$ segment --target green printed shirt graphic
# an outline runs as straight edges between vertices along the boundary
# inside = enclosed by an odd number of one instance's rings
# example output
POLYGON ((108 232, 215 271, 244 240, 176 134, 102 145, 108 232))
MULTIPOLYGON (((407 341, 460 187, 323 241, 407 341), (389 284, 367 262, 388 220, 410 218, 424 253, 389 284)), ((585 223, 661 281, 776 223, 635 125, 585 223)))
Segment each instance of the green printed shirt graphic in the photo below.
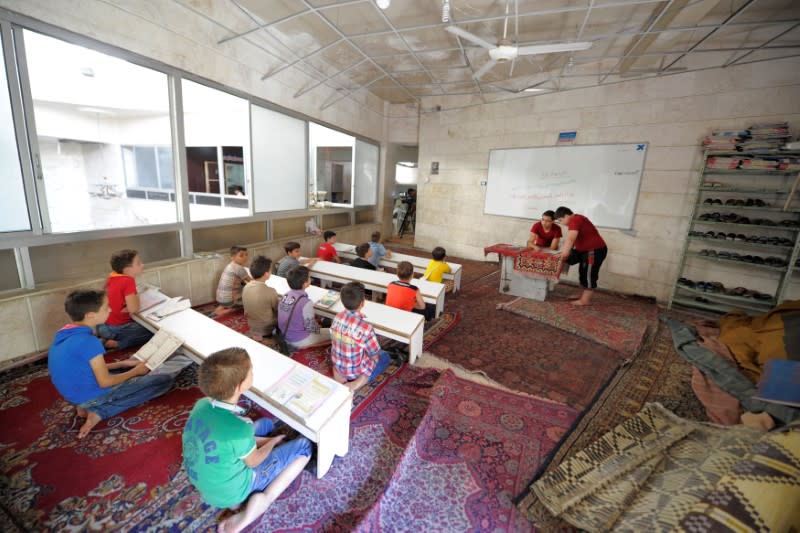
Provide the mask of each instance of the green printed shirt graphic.
POLYGON ((253 472, 243 461, 256 447, 253 425, 224 409, 213 407, 207 397, 197 402, 191 412, 183 433, 183 464, 192 483, 199 491, 204 502, 219 508, 231 507, 244 501, 251 492, 253 472))

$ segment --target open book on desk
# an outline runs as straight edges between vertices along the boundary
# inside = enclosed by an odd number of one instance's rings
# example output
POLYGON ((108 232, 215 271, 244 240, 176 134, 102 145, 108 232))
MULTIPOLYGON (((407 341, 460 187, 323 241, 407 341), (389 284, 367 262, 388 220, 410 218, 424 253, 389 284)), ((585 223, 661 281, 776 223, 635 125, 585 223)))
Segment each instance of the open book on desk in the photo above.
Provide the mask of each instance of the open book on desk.
POLYGON ((183 339, 161 328, 145 345, 143 345, 132 357, 144 362, 149 370, 154 370, 159 366, 177 350, 183 343, 183 339))
POLYGON ((265 391, 270 398, 304 419, 309 417, 330 397, 334 390, 333 385, 320 374, 309 368, 301 365, 297 365, 271 387, 265 391))
POLYGON ((326 308, 330 308, 340 300, 340 294, 337 290, 330 289, 315 303, 326 308))
POLYGON ((167 299, 166 299, 159 305, 148 312, 143 314, 144 317, 155 321, 158 321, 166 317, 190 308, 192 303, 189 300, 179 296, 167 299))
POLYGON ((146 289, 138 293, 140 306, 139 309, 139 314, 158 305, 166 301, 167 300, 167 296, 160 292, 157 287, 148 286, 146 289))

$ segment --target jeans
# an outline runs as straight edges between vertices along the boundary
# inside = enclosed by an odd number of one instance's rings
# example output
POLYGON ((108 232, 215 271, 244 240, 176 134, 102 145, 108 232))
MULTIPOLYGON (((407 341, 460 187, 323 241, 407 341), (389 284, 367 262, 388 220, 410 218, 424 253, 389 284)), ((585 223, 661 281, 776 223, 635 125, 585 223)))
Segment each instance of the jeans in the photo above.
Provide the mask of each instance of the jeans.
POLYGON ((370 376, 368 381, 371 381, 388 367, 391 362, 391 357, 389 353, 383 350, 378 353, 378 361, 375 366, 370 376))
POLYGON ((118 349, 124 349, 133 346, 141 345, 152 339, 153 333, 143 326, 133 321, 122 325, 114 325, 102 324, 97 327, 99 336, 106 339, 116 340, 119 344, 118 349))
POLYGON ((788 423, 800 417, 800 409, 778 404, 760 401, 752 397, 757 393, 757 388, 743 375, 739 371, 713 352, 698 344, 696 338, 696 330, 689 325, 673 320, 668 320, 668 325, 670 329, 675 347, 679 355, 701 371, 725 392, 736 398, 747 411, 754 412, 767 412, 774 418, 784 423, 788 423))
POLYGON ((102 419, 106 419, 126 410, 144 403, 169 391, 173 387, 174 377, 168 374, 150 374, 138 376, 113 387, 109 393, 80 404, 79 406, 98 415, 102 419))
MULTIPOLYGON (((260 492, 266 489, 269 485, 286 467, 299 457, 310 457, 312 453, 312 444, 307 438, 300 436, 288 442, 285 442, 273 449, 264 461, 253 469, 254 475, 251 490, 253 492, 260 492)), ((254 423, 254 432, 257 437, 263 437, 271 433, 274 428, 274 423, 269 418, 262 418, 254 423)))

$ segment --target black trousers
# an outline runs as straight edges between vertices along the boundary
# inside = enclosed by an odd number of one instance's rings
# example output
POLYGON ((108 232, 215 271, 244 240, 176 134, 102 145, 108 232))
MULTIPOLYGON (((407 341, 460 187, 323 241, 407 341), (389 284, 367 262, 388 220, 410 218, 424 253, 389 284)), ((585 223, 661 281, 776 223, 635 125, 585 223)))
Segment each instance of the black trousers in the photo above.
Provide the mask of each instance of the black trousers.
POLYGON ((596 289, 600 268, 606 257, 608 252, 607 246, 602 248, 580 252, 572 249, 566 263, 570 265, 579 264, 579 275, 580 285, 587 289, 596 289))

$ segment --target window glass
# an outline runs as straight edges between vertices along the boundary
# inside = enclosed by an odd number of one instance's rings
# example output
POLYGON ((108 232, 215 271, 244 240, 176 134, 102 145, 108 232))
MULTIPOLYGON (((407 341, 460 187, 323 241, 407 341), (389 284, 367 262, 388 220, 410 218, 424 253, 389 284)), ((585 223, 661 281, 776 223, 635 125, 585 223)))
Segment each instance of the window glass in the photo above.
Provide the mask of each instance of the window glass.
POLYGON ((353 182, 352 178, 354 137, 314 123, 309 123, 309 151, 310 168, 317 201, 342 205, 352 205, 353 182))
POLYGON ((249 189, 249 101, 187 80, 182 80, 184 124, 189 188, 190 216, 192 220, 203 220, 250 216, 249 189))
MULTIPOLYGON (((2 178, 3 190, 0 196, 0 232, 22 231, 31 229, 23 183, 20 161, 11 109, 7 78, 4 63, 0 61, 0 158, 3 163, 0 172, 2 178)), ((2 59, 2 41, 0 41, 0 60, 2 59)))
POLYGON ((169 115, 168 82, 166 75, 98 52, 25 30, 24 37, 44 184, 44 193, 51 232, 64 232, 136 226, 176 222, 177 213, 173 195, 152 192, 160 187, 154 147, 161 146, 171 155, 171 136, 169 115))
POLYGON ((355 166, 355 182, 354 186, 355 200, 355 205, 361 206, 368 205, 375 205, 377 201, 379 150, 378 146, 359 140, 356 141, 355 166))
POLYGON ((306 208, 307 203, 306 140, 306 127, 304 121, 254 105, 251 108, 252 132, 252 144, 257 148, 253 154, 254 194, 256 212, 280 211, 306 208))

